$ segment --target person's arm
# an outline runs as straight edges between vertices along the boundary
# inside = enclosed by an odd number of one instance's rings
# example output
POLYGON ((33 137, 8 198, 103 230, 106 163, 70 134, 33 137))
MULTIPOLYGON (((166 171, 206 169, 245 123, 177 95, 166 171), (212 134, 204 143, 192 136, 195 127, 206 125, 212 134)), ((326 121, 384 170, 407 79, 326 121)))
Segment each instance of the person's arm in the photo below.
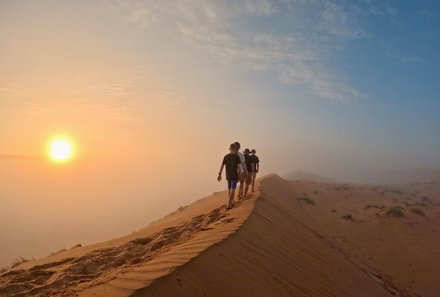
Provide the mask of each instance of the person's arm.
POLYGON ((255 164, 255 172, 259 172, 259 162, 255 164))
POLYGON ((221 174, 222 176, 222 172, 225 165, 224 162, 222 162, 219 172, 217 180, 220 181, 221 181, 222 177, 221 174))
POLYGON ((256 164, 255 163, 251 163, 252 171, 252 172, 256 172, 256 164))

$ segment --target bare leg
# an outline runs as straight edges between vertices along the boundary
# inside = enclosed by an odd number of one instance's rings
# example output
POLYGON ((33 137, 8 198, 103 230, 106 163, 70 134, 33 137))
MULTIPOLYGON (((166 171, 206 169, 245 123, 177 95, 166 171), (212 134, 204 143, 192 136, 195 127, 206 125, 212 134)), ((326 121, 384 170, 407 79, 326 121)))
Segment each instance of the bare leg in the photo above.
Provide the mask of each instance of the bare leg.
POLYGON ((235 193, 235 189, 230 189, 229 194, 228 208, 232 208, 233 206, 235 193))
POLYGON ((252 172, 252 194, 254 192, 254 188, 256 176, 256 172, 252 172))
MULTIPOLYGON (((246 197, 248 192, 250 183, 251 181, 252 175, 250 176, 248 175, 245 179, 245 186, 244 193, 244 197, 246 197)), ((253 174, 249 172, 248 174, 253 174)))
POLYGON ((239 193, 238 195, 240 198, 243 197, 243 187, 244 189, 243 185, 244 186, 243 182, 244 184, 244 180, 241 176, 239 179, 240 186, 239 184, 239 193))

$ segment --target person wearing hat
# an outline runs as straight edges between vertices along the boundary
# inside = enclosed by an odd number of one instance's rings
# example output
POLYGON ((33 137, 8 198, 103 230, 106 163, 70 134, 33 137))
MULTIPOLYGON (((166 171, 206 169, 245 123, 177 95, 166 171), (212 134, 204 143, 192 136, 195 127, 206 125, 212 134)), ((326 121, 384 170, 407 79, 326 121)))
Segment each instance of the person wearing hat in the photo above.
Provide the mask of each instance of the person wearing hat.
POLYGON ((233 208, 234 204, 235 191, 239 177, 239 172, 242 173, 244 172, 244 168, 242 167, 240 158, 237 154, 238 149, 237 145, 234 143, 229 147, 230 153, 224 156, 219 172, 217 180, 220 182, 222 178, 222 172, 224 167, 226 167, 226 177, 228 189, 228 198, 229 198, 227 206, 228 209, 233 208))
POLYGON ((254 170, 254 165, 252 162, 252 158, 250 154, 250 150, 247 148, 246 148, 243 153, 244 155, 247 173, 247 174, 245 178, 245 182, 244 197, 246 197, 249 189, 249 187, 252 181, 252 174, 254 170))
POLYGON ((252 193, 254 192, 254 188, 256 176, 259 171, 259 159, 257 155, 256 154, 256 150, 252 148, 250 158, 251 156, 252 169, 253 169, 251 174, 252 176, 252 193))

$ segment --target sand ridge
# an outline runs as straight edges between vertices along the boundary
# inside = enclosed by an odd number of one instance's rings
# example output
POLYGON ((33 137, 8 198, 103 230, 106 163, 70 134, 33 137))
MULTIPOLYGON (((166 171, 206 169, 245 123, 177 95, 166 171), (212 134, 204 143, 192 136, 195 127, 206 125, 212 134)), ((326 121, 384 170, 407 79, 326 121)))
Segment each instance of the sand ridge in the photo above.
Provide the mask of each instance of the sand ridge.
POLYGON ((103 243, 62 252, 53 256, 20 265, 12 270, 0 275, 0 296, 130 296, 135 290, 147 286, 155 279, 171 272, 177 267, 184 264, 204 250, 222 240, 235 231, 245 221, 252 209, 258 192, 237 203, 237 207, 231 210, 226 210, 225 203, 227 199, 224 191, 200 200, 151 224, 141 231, 128 236, 103 243))
POLYGON ((437 278, 440 270, 440 263, 436 257, 440 247, 440 183, 424 183, 395 186, 355 185, 330 182, 286 181, 274 174, 260 179, 261 189, 256 195, 240 203, 230 211, 225 210, 226 193, 216 193, 149 225, 139 232, 100 244, 77 248, 46 258, 23 264, 0 276, 0 296, 180 296, 196 297, 213 296, 251 296, 260 297, 275 296, 384 297, 391 296, 410 297, 425 296, 429 297, 440 296, 440 286, 437 278))
MULTIPOLYGON (((351 296, 355 297, 364 296, 380 297, 393 296, 407 297, 414 296, 438 296, 438 284, 426 282, 422 292, 418 291, 402 282, 399 275, 393 274, 391 270, 385 270, 380 266, 367 262, 352 250, 362 247, 353 246, 351 242, 341 245, 308 210, 315 208, 319 210, 321 206, 318 200, 314 201, 310 195, 322 195, 323 200, 334 191, 340 194, 347 190, 362 194, 363 189, 354 189, 344 184, 298 182, 294 184, 275 176, 262 181, 262 195, 256 202, 254 210, 244 224, 233 234, 219 244, 208 249, 185 265, 178 268, 174 272, 156 280, 152 285, 136 292, 133 296, 253 296, 257 297, 274 296, 351 296)), ((347 207, 331 197, 327 200, 329 216, 333 215, 339 224, 356 226, 363 223, 344 219, 340 213, 347 207), (331 211, 333 207, 340 208, 336 214, 331 211)), ((397 249, 402 248, 398 241, 388 242, 397 249)), ((437 267, 432 263, 426 267, 431 271, 437 267)), ((347 199, 358 205, 358 200, 343 197, 347 199)), ((386 262, 385 265, 393 266, 397 262, 386 262)), ((384 220, 396 220, 396 218, 388 216, 384 220)), ((383 224, 382 228, 387 229, 387 225, 383 224)), ((432 277, 439 275, 433 272, 432 277)))

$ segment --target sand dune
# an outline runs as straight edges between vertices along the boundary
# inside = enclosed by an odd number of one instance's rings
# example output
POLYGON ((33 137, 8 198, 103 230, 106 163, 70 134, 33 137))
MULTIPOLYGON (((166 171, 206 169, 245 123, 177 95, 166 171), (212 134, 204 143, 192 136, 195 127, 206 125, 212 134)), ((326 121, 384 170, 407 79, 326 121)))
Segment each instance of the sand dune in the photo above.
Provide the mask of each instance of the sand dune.
POLYGON ((440 284, 438 280, 440 264, 436 257, 440 248, 440 183, 430 183, 406 185, 400 187, 358 186, 330 183, 300 181, 288 182, 274 174, 261 179, 261 191, 227 212, 225 208, 226 194, 222 192, 200 200, 189 206, 149 225, 143 230, 122 238, 90 246, 76 248, 58 253, 50 257, 22 264, 0 276, 0 296, 266 296, 440 296, 440 284))
POLYGON ((0 276, 0 296, 129 296, 138 289, 146 286, 155 279, 169 273, 179 266, 187 262, 212 245, 222 240, 235 231, 247 218, 253 207, 255 199, 247 199, 239 203, 237 208, 227 211, 225 207, 226 197, 224 191, 202 199, 187 207, 151 224, 143 230, 124 237, 99 244, 76 248, 58 253, 50 257, 24 263, 5 273, 0 276))
POLYGON ((284 176, 284 178, 290 181, 309 181, 323 183, 337 183, 337 182, 329 178, 323 177, 319 175, 312 173, 300 170, 296 170, 284 176))
POLYGON ((302 208, 301 202, 296 199, 297 194, 291 184, 274 175, 262 182, 262 194, 245 224, 235 233, 224 241, 206 251, 189 263, 155 282, 150 286, 139 291, 133 296, 163 296, 165 291, 167 296, 396 296, 411 296, 402 289, 397 287, 390 281, 385 281, 382 276, 359 263, 341 250, 323 235, 311 228, 309 224, 310 220, 302 208))
POLYGON ((310 183, 293 183, 292 187, 299 193, 300 197, 313 201, 314 205, 301 200, 304 205, 304 209, 311 221, 311 226, 324 234, 342 249, 360 262, 380 272, 396 284, 419 296, 440 296, 440 260, 436 259, 440 249, 440 183, 421 183, 396 186, 366 186, 344 185, 330 185, 310 183))

